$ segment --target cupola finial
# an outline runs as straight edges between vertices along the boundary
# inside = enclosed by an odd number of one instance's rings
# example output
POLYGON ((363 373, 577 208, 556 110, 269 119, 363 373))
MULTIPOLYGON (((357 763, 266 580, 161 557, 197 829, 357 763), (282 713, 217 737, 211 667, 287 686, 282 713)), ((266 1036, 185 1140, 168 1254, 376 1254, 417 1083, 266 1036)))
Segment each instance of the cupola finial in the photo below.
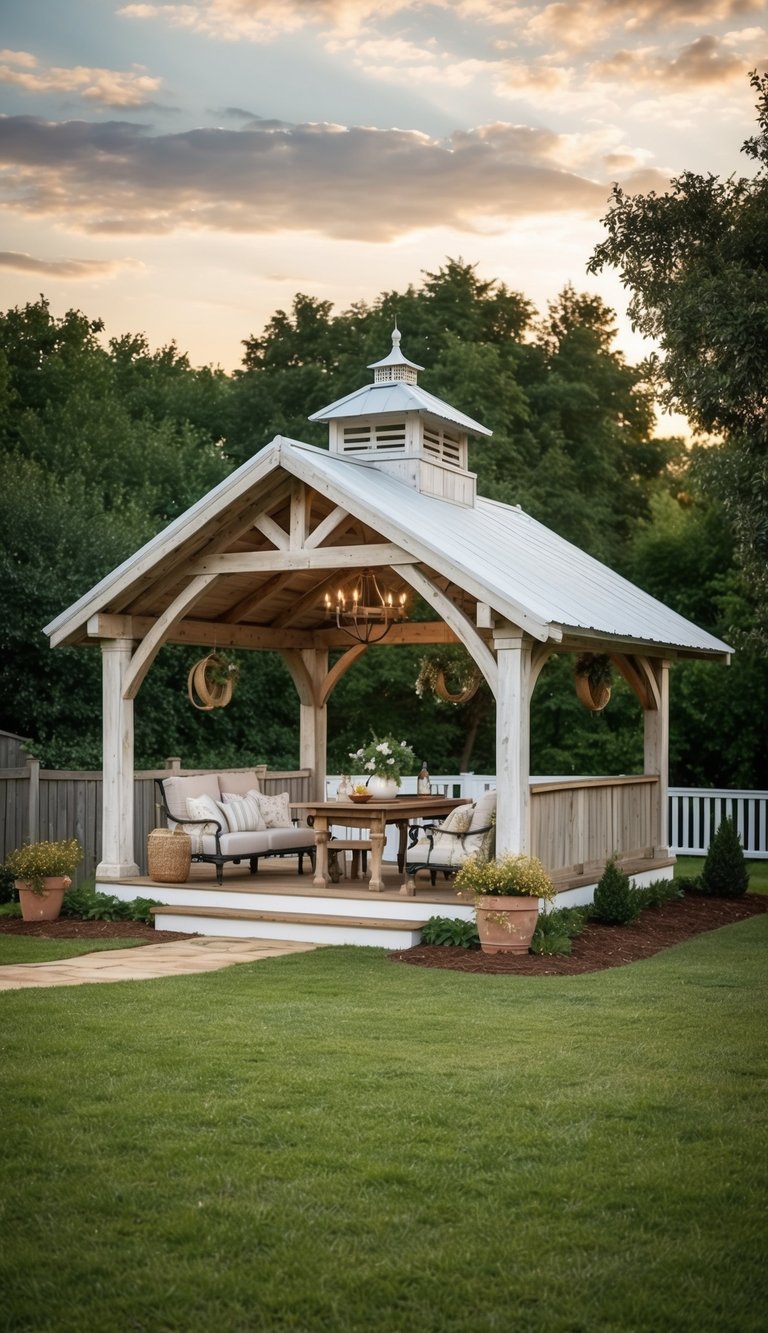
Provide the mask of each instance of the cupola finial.
POLYGON ((395 324, 391 335, 392 347, 388 356, 377 362, 370 364, 368 368, 374 370, 374 384, 398 381, 416 385, 418 377, 418 373, 423 367, 410 361, 403 353, 400 347, 401 335, 395 317, 395 324))

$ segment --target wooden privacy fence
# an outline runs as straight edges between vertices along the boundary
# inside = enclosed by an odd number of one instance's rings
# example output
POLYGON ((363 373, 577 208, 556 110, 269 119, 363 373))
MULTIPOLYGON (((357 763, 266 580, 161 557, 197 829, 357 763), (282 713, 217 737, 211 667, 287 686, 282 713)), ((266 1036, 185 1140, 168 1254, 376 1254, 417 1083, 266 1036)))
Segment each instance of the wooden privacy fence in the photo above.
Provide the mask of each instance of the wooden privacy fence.
MULTIPOLYGON (((619 846, 625 853, 647 851, 652 845, 659 780, 653 776, 633 777, 585 778, 535 778, 531 780, 532 850, 553 872, 567 866, 603 861, 619 846)), ((0 732, 0 862, 13 849, 28 841, 55 840, 76 836, 85 849, 85 858, 76 875, 76 883, 92 877, 101 856, 102 774, 98 772, 43 770, 24 750, 22 739, 0 732)), ((722 818, 734 818, 747 858, 768 858, 768 792, 669 788, 669 850, 680 855, 704 855, 722 818)), ((145 873, 147 836, 156 823, 154 779, 174 770, 184 775, 212 770, 181 768, 179 759, 171 759, 164 768, 135 774, 134 858, 145 873)), ((448 795, 475 798, 497 783, 493 775, 460 774, 432 775, 432 783, 448 795)), ((263 785, 267 793, 289 790, 291 800, 310 800, 310 771, 306 770, 268 771, 263 785)), ((335 795, 339 777, 328 777, 328 797, 335 795)), ((403 779, 404 791, 415 791, 415 778, 403 779)), ((396 851, 394 841, 384 854, 392 860, 396 851)))
MULTIPOLYGON (((101 858, 102 774, 98 772, 41 770, 38 763, 25 755, 26 764, 0 770, 0 862, 14 848, 24 843, 77 837, 85 851, 84 860, 73 878, 76 883, 92 878, 101 858)), ((141 873, 146 873, 147 834, 157 825, 155 778, 168 776, 169 770, 185 775, 213 770, 182 768, 178 760, 168 760, 165 768, 136 772, 134 784, 134 857, 141 873)), ((291 800, 308 800, 310 796, 310 770, 268 771, 262 785, 268 795, 288 790, 291 800)), ((237 771, 229 766, 222 766, 223 771, 237 771)))

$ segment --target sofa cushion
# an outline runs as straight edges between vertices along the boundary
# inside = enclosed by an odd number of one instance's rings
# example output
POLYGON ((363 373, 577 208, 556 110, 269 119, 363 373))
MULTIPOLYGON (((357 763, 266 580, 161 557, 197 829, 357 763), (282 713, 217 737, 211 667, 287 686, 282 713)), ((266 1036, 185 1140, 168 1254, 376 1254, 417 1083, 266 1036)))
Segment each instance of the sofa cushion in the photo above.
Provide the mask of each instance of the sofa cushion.
POLYGON ((221 813, 218 802, 208 795, 204 794, 196 797, 186 797, 186 818, 203 821, 195 824, 185 824, 181 826, 190 837, 192 841, 191 849, 194 855, 201 851, 201 839, 203 834, 209 834, 214 837, 218 827, 226 831, 227 824, 221 813))
POLYGON ((218 777, 215 773, 186 776, 170 776, 162 780, 166 803, 172 816, 178 819, 189 818, 186 802, 189 797, 193 798, 205 795, 217 802, 220 798, 218 777))
POLYGON ((242 797, 230 793, 226 793, 222 802, 218 803, 221 810, 224 814, 229 832, 264 831, 265 824, 257 801, 254 796, 247 795, 242 797))
MULTIPOLYGON (((269 837, 266 831, 259 832, 249 831, 234 833, 223 833, 219 839, 221 854, 226 857, 240 857, 246 859, 252 856, 264 855, 270 850, 269 843, 269 837)), ((202 844, 201 851, 207 855, 215 855, 217 850, 215 838, 209 834, 204 834, 201 840, 202 844)))
POLYGON ((262 793, 257 793, 257 799, 265 825, 268 829, 279 828, 290 828, 292 824, 290 808, 290 795, 288 791, 275 795, 266 795, 262 793))
POLYGON ((307 848, 313 848, 315 844, 314 832, 306 826, 294 826, 268 829, 266 835, 269 840, 270 851, 278 851, 286 849, 307 848))
POLYGON ((229 794, 243 796, 252 791, 260 791, 261 786, 260 773, 255 770, 247 770, 236 772, 223 772, 218 775, 220 798, 224 798, 229 794))

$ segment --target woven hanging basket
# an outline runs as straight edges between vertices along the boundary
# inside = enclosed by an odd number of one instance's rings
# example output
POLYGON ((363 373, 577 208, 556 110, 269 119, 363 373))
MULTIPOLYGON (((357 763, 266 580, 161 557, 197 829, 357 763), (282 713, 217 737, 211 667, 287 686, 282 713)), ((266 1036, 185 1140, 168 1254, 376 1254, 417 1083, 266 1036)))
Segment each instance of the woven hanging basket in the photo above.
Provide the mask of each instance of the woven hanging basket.
POLYGON ((592 685, 587 676, 575 674, 575 685, 577 696, 581 703, 591 711, 602 711, 608 703, 611 697, 611 687, 607 685, 592 685))
POLYGON ((473 673, 465 687, 457 692, 452 692, 447 686, 443 669, 438 669, 436 674, 433 688, 435 694, 445 701, 458 704, 467 702, 474 697, 481 683, 481 677, 479 673, 473 673))
POLYGON ((234 678, 230 676, 223 682, 214 681, 210 677, 212 670, 225 668, 225 663, 217 654, 211 653, 192 666, 189 672, 187 685, 189 698, 194 707, 201 711, 210 711, 215 708, 224 707, 231 701, 234 689, 234 678))
POLYGON ((179 828, 172 830, 157 828, 149 833, 147 843, 147 853, 148 873, 150 878, 161 883, 183 883, 188 879, 191 863, 191 838, 179 828))

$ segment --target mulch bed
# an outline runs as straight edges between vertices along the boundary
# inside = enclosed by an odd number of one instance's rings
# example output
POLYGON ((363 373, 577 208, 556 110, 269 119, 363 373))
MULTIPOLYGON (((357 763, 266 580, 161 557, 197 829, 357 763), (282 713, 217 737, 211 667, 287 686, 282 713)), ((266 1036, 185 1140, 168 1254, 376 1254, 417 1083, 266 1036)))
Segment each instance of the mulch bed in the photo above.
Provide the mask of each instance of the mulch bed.
MULTIPOLYGON (((768 911, 768 895, 749 894, 738 899, 722 899, 693 895, 644 911, 632 925, 618 927, 591 923, 572 942, 572 953, 566 956, 543 957, 534 955, 485 955, 479 950, 466 950, 458 947, 420 946, 390 953, 389 959, 414 965, 477 973, 543 976, 585 973, 630 964, 697 935, 768 911)), ((53 922, 25 922, 18 918, 0 918, 0 934, 21 935, 50 939, 103 939, 128 938, 149 943, 162 943, 190 939, 190 934, 155 930, 153 926, 138 922, 85 921, 63 917, 53 922)))
POLYGON ((0 918, 0 934, 20 935, 48 939, 75 939, 92 940, 122 938, 139 940, 146 943, 162 943, 188 939, 190 935, 185 933, 155 930, 153 926, 142 922, 126 921, 111 922, 98 920, 90 921, 61 917, 54 921, 44 921, 26 922, 19 918, 0 918))
POLYGON ((613 926, 591 923, 572 941, 572 954, 548 957, 533 955, 485 954, 476 949, 469 950, 453 946, 418 946, 388 954, 391 960, 419 966, 485 974, 539 976, 580 974, 626 965, 643 959, 700 934, 768 911, 768 895, 749 894, 736 900, 693 895, 643 911, 634 923, 624 926, 613 926))

